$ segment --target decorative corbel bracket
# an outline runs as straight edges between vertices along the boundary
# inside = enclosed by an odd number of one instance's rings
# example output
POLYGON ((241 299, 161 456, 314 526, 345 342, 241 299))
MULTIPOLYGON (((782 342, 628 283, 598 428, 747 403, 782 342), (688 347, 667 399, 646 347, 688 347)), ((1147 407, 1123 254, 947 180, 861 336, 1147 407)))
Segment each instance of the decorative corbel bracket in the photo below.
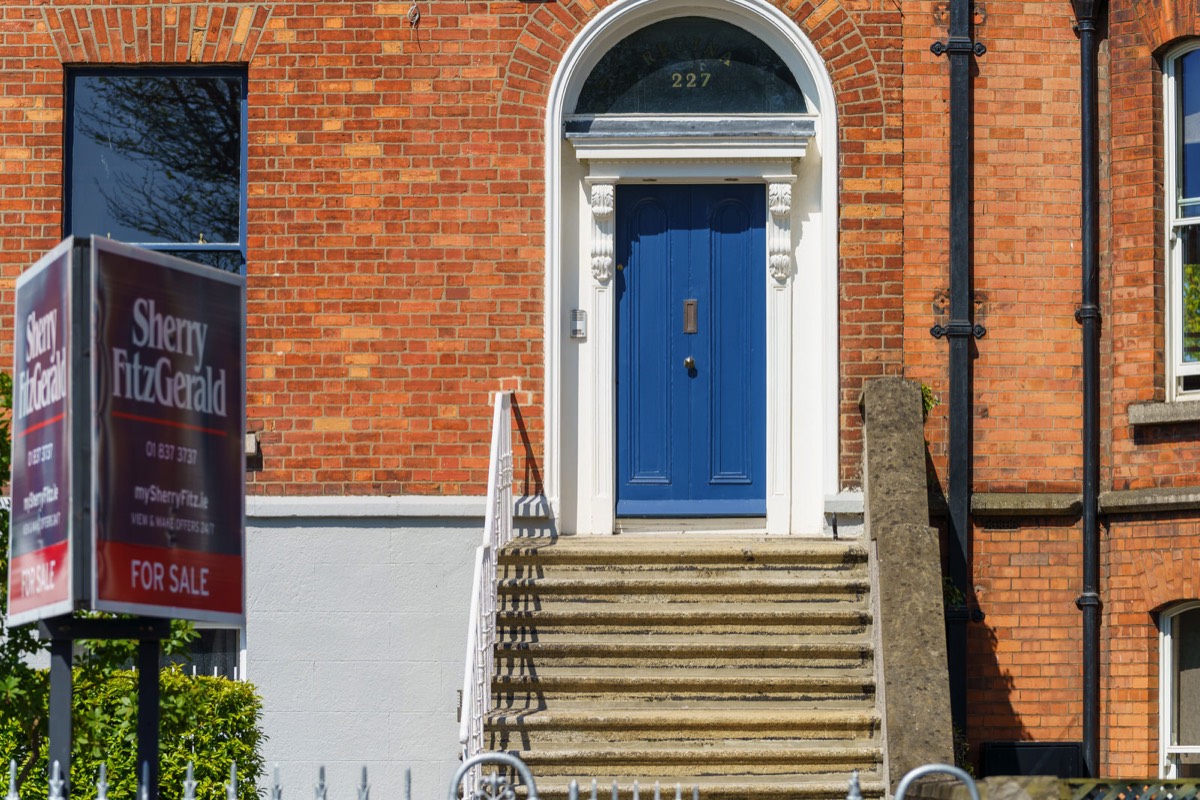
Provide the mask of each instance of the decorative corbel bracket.
POLYGON ((593 226, 591 261, 591 270, 594 280, 603 285, 607 285, 612 280, 614 260, 614 235, 615 185, 611 183, 593 183, 590 190, 590 206, 592 214, 593 226))
POLYGON ((793 272, 790 222, 792 195, 792 187, 790 183, 780 182, 771 182, 768 187, 768 203, 770 214, 770 223, 768 227, 768 251, 769 271, 772 278, 781 286, 787 283, 793 272))

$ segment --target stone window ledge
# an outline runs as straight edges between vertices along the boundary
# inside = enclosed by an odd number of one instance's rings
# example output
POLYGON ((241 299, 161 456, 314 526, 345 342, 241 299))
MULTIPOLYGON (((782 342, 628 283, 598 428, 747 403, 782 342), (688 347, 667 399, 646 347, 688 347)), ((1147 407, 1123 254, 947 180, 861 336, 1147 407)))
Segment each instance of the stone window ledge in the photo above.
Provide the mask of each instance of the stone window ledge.
POLYGON ((1130 404, 1127 408, 1129 423, 1135 427, 1159 425, 1167 425, 1200 421, 1200 401, 1193 400, 1170 402, 1156 401, 1130 404))
POLYGON ((1072 493, 1007 492, 999 493, 973 493, 971 497, 971 511, 973 515, 994 517, 1013 516, 1078 516, 1081 512, 1081 495, 1072 493))
MULTIPOLYGON (((971 500, 971 514, 979 518, 1079 517, 1082 510, 1081 495, 1068 493, 1031 493, 1006 492, 1002 493, 973 493, 971 500)), ((1113 515, 1200 510, 1200 486, 1101 491, 1098 498, 1098 511, 1105 515, 1113 515)), ((933 509, 946 514, 944 502, 940 509, 933 509)))
POLYGON ((1101 492, 1099 498, 1099 511, 1103 514, 1131 514, 1176 511, 1192 511, 1200 509, 1200 487, 1196 486, 1182 487, 1138 489, 1101 492))

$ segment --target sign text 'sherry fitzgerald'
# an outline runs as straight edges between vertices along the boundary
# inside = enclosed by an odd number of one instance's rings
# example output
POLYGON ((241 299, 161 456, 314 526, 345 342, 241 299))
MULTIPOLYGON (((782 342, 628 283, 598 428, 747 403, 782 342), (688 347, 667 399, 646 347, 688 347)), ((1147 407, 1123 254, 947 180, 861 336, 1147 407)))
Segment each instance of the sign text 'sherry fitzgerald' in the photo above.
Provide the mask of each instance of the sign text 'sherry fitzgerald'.
POLYGON ((207 323, 159 312, 154 299, 140 297, 133 302, 131 324, 132 351, 117 347, 112 347, 113 396, 165 407, 226 417, 226 400, 227 378, 225 369, 205 365, 205 347, 209 327, 207 323), (185 359, 182 367, 177 369, 171 355, 185 359))
POLYGON ((18 372, 15 417, 20 420, 33 413, 65 399, 68 385, 66 352, 65 343, 60 347, 58 340, 59 309, 54 308, 39 316, 35 309, 27 315, 25 322, 26 351, 24 361, 18 372))

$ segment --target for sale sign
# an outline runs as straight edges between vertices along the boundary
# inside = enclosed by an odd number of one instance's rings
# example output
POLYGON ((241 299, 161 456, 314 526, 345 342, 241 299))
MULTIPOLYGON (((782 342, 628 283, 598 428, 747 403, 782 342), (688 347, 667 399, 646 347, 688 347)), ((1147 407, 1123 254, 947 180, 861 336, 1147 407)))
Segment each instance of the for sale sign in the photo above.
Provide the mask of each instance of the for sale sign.
POLYGON ((244 282, 243 278, 151 252, 96 239, 92 240, 93 326, 92 374, 93 432, 93 608, 104 610, 241 624, 244 611, 244 282))
POLYGON ((71 299, 72 250, 70 240, 57 247, 19 278, 16 289, 16 316, 14 332, 15 367, 13 375, 11 508, 8 607, 9 624, 18 624, 72 611, 74 604, 72 557, 71 404, 73 343, 71 339, 71 299))
POLYGON ((8 622, 16 625, 84 608, 241 625, 244 620, 244 505, 245 289, 242 277, 109 240, 68 238, 17 280, 12 428, 12 502, 8 622))

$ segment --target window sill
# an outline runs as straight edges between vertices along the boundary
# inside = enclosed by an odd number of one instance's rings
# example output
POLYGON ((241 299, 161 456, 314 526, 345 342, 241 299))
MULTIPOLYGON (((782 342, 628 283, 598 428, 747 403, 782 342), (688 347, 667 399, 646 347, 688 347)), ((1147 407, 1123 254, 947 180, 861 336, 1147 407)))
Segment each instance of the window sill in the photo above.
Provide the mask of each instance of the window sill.
POLYGON ((994 517, 1077 517, 1081 512, 1081 495, 1072 493, 1018 492, 978 492, 971 495, 971 513, 977 516, 994 517))
POLYGON ((1167 425, 1200 421, 1200 400, 1182 400, 1171 402, 1157 401, 1131 404, 1127 407, 1127 411, 1130 425, 1137 427, 1160 425, 1167 425))
POLYGON ((1109 491, 1101 492, 1099 498, 1099 511, 1103 514, 1135 514, 1177 511, 1192 511, 1200 509, 1200 486, 1109 491))

